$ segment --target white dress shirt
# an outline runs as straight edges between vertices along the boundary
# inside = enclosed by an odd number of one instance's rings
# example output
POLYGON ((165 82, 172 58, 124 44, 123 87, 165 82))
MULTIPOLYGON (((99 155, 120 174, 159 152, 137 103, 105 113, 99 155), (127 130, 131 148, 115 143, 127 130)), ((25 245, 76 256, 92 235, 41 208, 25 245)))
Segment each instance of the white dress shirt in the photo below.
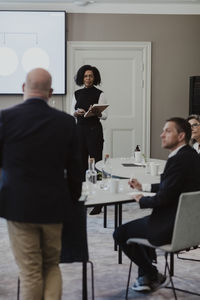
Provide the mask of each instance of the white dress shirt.
POLYGON ((200 153, 200 144, 197 142, 196 141, 193 145, 193 148, 198 152, 196 153, 200 153))

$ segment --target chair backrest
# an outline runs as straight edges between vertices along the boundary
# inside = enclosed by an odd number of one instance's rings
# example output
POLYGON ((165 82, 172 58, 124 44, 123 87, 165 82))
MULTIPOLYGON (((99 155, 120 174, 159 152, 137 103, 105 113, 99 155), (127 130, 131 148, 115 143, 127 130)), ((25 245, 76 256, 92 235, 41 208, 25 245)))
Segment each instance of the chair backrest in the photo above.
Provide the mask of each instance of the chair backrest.
POLYGON ((194 192, 184 193, 180 195, 176 216, 173 233, 171 247, 174 252, 195 246, 200 245, 200 191, 194 192))

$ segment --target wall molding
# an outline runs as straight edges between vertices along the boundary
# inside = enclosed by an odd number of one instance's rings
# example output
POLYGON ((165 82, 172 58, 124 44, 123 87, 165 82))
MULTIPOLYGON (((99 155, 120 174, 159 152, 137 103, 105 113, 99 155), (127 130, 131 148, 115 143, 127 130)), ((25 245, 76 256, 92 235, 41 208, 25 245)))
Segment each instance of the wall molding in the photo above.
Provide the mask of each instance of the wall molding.
POLYGON ((89 4, 85 6, 80 6, 73 3, 68 3, 63 0, 58 1, 50 0, 43 0, 42 4, 40 0, 30 1, 28 3, 24 1, 12 0, 5 1, 0 1, 1 9, 4 10, 8 9, 12 10, 16 9, 29 10, 33 9, 40 10, 64 10, 69 13, 92 13, 115 14, 168 14, 175 15, 173 14, 188 15, 200 15, 200 3, 192 1, 186 0, 181 3, 178 1, 168 1, 160 3, 156 1, 149 3, 137 3, 138 1, 134 3, 97 3, 89 4))

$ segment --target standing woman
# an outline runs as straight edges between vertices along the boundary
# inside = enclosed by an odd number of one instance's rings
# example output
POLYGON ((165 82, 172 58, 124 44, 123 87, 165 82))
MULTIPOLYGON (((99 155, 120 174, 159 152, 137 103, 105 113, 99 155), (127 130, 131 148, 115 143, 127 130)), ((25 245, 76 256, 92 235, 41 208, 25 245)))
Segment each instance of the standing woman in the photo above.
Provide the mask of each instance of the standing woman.
POLYGON ((71 114, 77 119, 77 125, 82 157, 83 170, 84 174, 88 167, 88 156, 95 158, 95 162, 102 160, 103 142, 104 142, 102 125, 100 121, 107 119, 107 115, 105 111, 101 113, 94 112, 94 116, 89 117, 85 118, 84 115, 90 108, 94 104, 105 104, 107 103, 104 97, 104 93, 99 89, 94 86, 101 84, 101 77, 99 72, 97 68, 93 66, 89 65, 83 65, 78 71, 75 77, 75 81, 78 86, 85 86, 80 89, 75 91, 72 102, 71 114))
POLYGON ((200 154, 200 115, 192 114, 194 115, 190 115, 187 119, 191 126, 192 131, 191 144, 194 149, 200 154))

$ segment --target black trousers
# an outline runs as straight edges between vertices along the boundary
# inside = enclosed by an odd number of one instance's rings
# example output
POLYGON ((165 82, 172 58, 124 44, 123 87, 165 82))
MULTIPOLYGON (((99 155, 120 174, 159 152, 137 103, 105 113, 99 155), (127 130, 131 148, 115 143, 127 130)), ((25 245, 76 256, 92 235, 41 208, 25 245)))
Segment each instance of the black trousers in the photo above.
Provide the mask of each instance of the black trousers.
POLYGON ((87 125, 77 124, 78 135, 80 144, 82 159, 83 173, 85 177, 85 173, 88 168, 88 158, 89 156, 93 158, 95 158, 95 162, 102 160, 103 142, 104 142, 103 137, 103 132, 102 125, 99 121, 97 124, 93 125, 87 125))
POLYGON ((156 262, 156 253, 154 249, 141 245, 136 244, 128 245, 126 243, 129 238, 143 238, 148 239, 148 231, 147 229, 149 216, 145 216, 147 217, 140 218, 122 225, 117 228, 114 233, 113 236, 117 243, 121 246, 123 251, 129 258, 131 260, 138 266, 138 276, 142 276, 144 275, 148 276, 152 280, 156 278, 158 272, 156 267, 153 264, 153 262, 156 262))

